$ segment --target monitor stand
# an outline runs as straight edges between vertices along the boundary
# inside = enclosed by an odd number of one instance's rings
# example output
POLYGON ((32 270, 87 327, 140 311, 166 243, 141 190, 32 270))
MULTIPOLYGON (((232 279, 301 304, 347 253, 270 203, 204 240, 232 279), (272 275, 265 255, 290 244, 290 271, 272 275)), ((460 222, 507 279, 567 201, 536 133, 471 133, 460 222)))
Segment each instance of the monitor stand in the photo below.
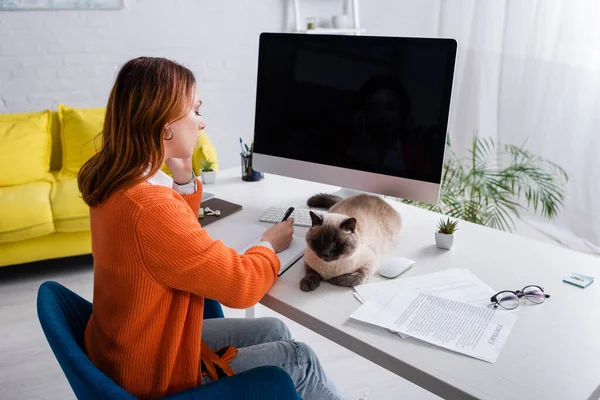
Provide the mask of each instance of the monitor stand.
POLYGON ((335 195, 345 199, 353 196, 361 194, 365 194, 366 192, 361 191, 357 190, 344 188, 341 188, 337 191, 332 193, 332 195, 335 195))
POLYGON ((367 194, 378 197, 382 198, 386 198, 387 196, 375 193, 357 190, 345 188, 340 188, 340 189, 330 194, 338 196, 344 199, 357 195, 362 194, 367 194))

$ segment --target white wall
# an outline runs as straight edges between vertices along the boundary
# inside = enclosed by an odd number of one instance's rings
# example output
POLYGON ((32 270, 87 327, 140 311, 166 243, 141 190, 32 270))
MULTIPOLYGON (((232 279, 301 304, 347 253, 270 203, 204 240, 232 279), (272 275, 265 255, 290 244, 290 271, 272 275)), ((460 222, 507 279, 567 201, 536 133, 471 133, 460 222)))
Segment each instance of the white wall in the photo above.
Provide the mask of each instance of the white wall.
MULTIPOLYGON (((0 113, 54 109, 59 102, 78 107, 104 106, 116 72, 125 61, 139 55, 160 56, 174 59, 189 67, 196 75, 200 93, 204 101, 203 111, 208 133, 216 146, 222 167, 238 165, 238 137, 251 138, 253 133, 258 35, 262 31, 280 32, 292 28, 293 18, 288 0, 125 0, 125 8, 117 11, 22 11, 0 12, 0 113)), ((361 2, 361 21, 369 34, 426 36, 435 34, 439 5, 437 0, 423 0, 417 3, 409 0, 370 0, 361 2)), ((301 0, 303 17, 314 16, 327 25, 331 16, 343 10, 342 0, 301 0)))
POLYGON ((116 11, 40 11, 0 12, 0 113, 38 110, 56 107, 59 102, 78 107, 104 106, 117 69, 127 60, 140 55, 161 56, 174 59, 189 67, 195 74, 205 104, 203 114, 208 127, 207 131, 218 150, 223 166, 231 166, 237 163, 238 136, 252 137, 258 37, 260 31, 282 31, 284 3, 279 0, 242 1, 186 0, 175 1, 155 0, 126 0, 124 9, 116 11))
MULTIPOLYGON (((253 131, 258 34, 264 31, 287 31, 293 28, 293 15, 289 0, 125 0, 125 9, 116 11, 48 11, 0 12, 0 113, 38 110, 55 107, 60 102, 79 107, 104 106, 118 66, 129 59, 142 55, 169 57, 185 64, 195 73, 204 103, 203 115, 208 126, 207 131, 216 147, 223 167, 238 166, 239 138, 251 139, 253 131)), ((480 42, 494 38, 498 31, 476 14, 486 7, 505 7, 504 3, 490 5, 474 0, 447 2, 440 0, 361 0, 361 24, 369 35, 430 37, 452 36, 459 39, 459 51, 449 130, 458 148, 466 146, 475 130, 487 136, 494 136, 499 126, 494 113, 496 107, 484 101, 490 97, 478 89, 498 80, 489 79, 477 62, 481 53, 480 42)), ((344 10, 343 0, 300 0, 302 17, 315 16, 320 25, 330 26, 331 16, 344 10)), ((499 57, 500 49, 491 48, 491 58, 499 57)), ((564 214, 586 207, 567 207, 564 214)), ((586 225, 577 221, 578 228, 586 225)), ((550 157, 554 154, 539 154, 550 157)))

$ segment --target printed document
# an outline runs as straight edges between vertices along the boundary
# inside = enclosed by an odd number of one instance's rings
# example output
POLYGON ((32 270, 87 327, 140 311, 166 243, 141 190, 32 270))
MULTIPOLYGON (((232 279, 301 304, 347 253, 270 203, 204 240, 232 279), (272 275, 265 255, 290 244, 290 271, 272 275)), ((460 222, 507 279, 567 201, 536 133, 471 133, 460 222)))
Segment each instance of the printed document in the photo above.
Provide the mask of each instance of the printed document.
MULTIPOLYGON (((369 300, 373 295, 379 294, 385 302, 390 299, 396 294, 401 291, 411 291, 419 293, 426 293, 475 305, 486 306, 490 304, 490 299, 496 292, 467 269, 457 269, 455 268, 435 273, 368 284, 354 286, 354 289, 364 301, 369 300)), ((399 337, 406 338, 410 336, 399 332, 399 337)))
POLYGON ((396 331, 441 347, 471 356, 491 363, 495 362, 514 324, 516 318, 514 314, 506 313, 492 309, 429 294, 410 291, 398 292, 390 298, 386 293, 379 293, 375 295, 349 317, 351 318, 396 331))

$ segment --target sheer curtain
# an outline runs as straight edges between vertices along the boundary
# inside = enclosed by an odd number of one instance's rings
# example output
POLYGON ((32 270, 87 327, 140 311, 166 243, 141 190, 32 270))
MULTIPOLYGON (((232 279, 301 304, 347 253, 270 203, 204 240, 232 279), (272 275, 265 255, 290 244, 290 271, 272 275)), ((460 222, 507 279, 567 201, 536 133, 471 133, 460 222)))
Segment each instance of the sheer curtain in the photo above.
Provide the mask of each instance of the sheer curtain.
POLYGON ((449 1, 441 0, 436 8, 438 36, 457 38, 459 49, 449 130, 454 148, 467 149, 474 133, 492 137, 503 143, 522 144, 529 150, 558 164, 566 170, 570 177, 563 212, 551 222, 532 215, 524 215, 523 220, 575 250, 600 254, 600 0, 539 0, 449 1))

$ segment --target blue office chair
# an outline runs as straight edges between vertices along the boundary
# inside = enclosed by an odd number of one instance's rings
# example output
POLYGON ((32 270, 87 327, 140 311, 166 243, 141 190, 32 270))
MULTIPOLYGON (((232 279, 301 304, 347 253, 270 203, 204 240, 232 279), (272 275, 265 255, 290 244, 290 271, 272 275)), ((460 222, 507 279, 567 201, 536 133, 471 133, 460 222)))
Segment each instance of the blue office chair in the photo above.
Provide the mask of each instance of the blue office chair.
MULTIPOLYGON (((92 310, 92 304, 56 282, 47 281, 40 286, 37 299, 38 318, 52 350, 78 399, 93 400, 99 399, 132 400, 137 399, 119 386, 93 365, 84 352, 84 331, 92 310)), ((276 399, 300 399, 291 378, 283 369, 271 366, 256 368, 164 398, 171 400, 218 400, 240 399, 253 400, 276 399)), ((205 299, 204 318, 220 318, 224 316, 221 307, 217 301, 205 299)))

